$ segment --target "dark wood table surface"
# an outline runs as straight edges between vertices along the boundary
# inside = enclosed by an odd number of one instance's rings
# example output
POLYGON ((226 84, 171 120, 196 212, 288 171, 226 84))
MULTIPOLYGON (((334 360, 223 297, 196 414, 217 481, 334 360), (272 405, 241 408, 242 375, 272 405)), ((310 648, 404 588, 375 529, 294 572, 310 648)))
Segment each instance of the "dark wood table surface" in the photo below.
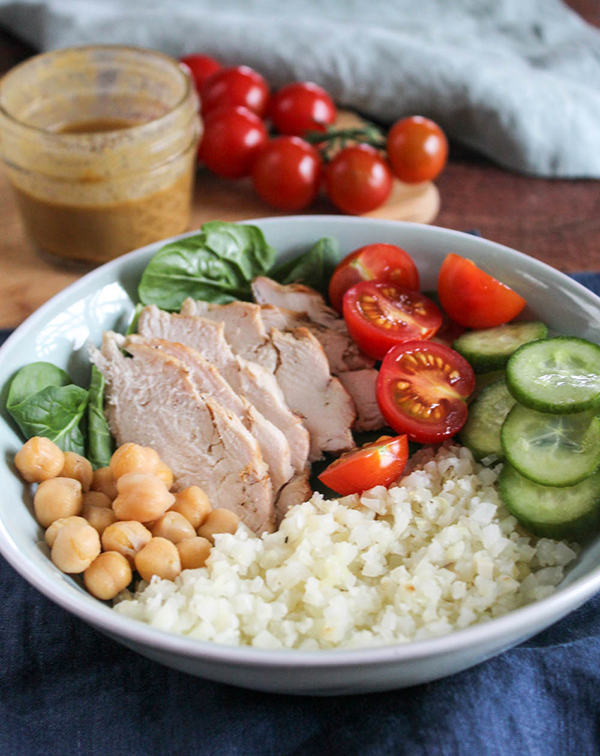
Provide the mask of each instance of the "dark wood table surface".
MULTIPOLYGON (((434 224, 459 230, 478 229, 484 237, 517 249, 567 272, 600 270, 600 182, 591 180, 563 180, 535 178, 508 172, 480 156, 453 144, 448 166, 436 182, 441 193, 441 210, 434 224)), ((32 50, 0 28, 0 74, 32 54, 32 50)), ((596 0, 570 0, 569 4, 589 22, 600 27, 600 2, 596 0)), ((1 326, 18 324, 28 312, 16 311, 3 314, 1 326)), ((2 257, 2 238, 0 234, 0 261, 2 257)))

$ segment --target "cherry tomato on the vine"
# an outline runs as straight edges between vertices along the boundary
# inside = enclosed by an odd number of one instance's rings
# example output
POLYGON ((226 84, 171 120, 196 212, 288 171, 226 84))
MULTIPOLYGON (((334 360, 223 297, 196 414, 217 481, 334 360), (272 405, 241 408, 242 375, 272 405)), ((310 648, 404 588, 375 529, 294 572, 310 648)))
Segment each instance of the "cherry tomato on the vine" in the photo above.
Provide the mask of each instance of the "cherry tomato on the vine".
POLYGON ((505 324, 517 316, 526 305, 526 300, 509 287, 477 267, 473 261, 452 253, 443 260, 438 279, 438 295, 443 308, 453 320, 465 327, 477 329, 490 328, 505 324))
POLYGON ((309 130, 320 131, 325 131, 327 126, 335 122, 337 115, 336 107, 332 99, 326 91, 313 82, 294 82, 277 91, 271 98, 269 109, 269 115, 276 129, 280 134, 301 136, 309 130))
POLYGON ((189 68, 197 90, 199 92, 202 84, 207 78, 221 68, 221 64, 213 58, 207 55, 197 54, 181 57, 180 62, 184 64, 189 68))
POLYGON ((241 107, 223 107, 208 113, 204 121, 204 132, 198 154, 199 158, 211 171, 224 178, 240 178, 250 174, 254 158, 261 147, 267 143, 268 135, 264 122, 248 109, 241 107))
POLYGON ((319 186, 322 161, 317 150, 306 141, 294 136, 281 136, 271 140, 259 151, 254 161, 252 172, 253 185, 261 198, 274 207, 282 210, 297 211, 306 207, 315 199, 319 186))
POLYGON ((442 323, 442 313, 432 301, 418 292, 399 286, 394 283, 371 280, 356 284, 345 293, 343 301, 343 315, 351 336, 361 350, 376 359, 382 359, 389 349, 400 342, 417 339, 427 339, 434 335, 442 323))
POLYGON ((443 344, 421 340, 404 342, 393 347, 386 355, 382 363, 377 382, 377 400, 383 416, 387 422, 396 432, 407 434, 409 439, 421 443, 436 443, 452 436, 460 430, 466 421, 468 413, 466 401, 475 388, 475 378, 473 370, 467 361, 459 354, 443 344))
POLYGON ((356 250, 345 257, 336 267, 329 284, 329 298, 332 307, 341 313, 343 308, 343 296, 350 287, 362 281, 374 279, 396 283, 409 289, 419 290, 419 275, 415 264, 410 256, 402 249, 395 245, 384 243, 368 244, 356 250))
POLYGON ((343 148, 325 168, 325 184, 327 193, 333 204, 343 211, 350 214, 362 214, 374 210, 387 200, 392 189, 393 179, 389 166, 374 148, 364 143, 343 148))
POLYGON ((388 134, 387 141, 387 149, 388 159, 394 174, 402 181, 406 183, 418 183, 434 179, 439 174, 446 164, 448 153, 448 144, 446 136, 442 130, 433 120, 420 116, 412 116, 398 121, 393 125, 388 134))
POLYGON ((318 477, 326 485, 340 495, 345 496, 355 493, 360 493, 379 485, 388 486, 399 478, 406 464, 409 452, 407 438, 404 434, 396 437, 382 436, 377 441, 369 443, 343 454, 323 471, 318 477))
POLYGON ((270 91, 267 82, 259 73, 247 66, 224 67, 214 73, 205 80, 201 87, 201 99, 202 113, 206 114, 213 109, 224 106, 239 106, 246 107, 263 119, 267 111, 270 91))

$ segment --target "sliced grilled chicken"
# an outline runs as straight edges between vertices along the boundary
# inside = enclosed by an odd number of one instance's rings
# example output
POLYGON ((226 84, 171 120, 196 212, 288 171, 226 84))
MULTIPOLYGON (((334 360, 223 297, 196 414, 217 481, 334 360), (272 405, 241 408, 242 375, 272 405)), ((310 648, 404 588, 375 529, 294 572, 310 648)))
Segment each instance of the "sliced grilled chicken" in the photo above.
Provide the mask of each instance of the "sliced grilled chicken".
POLYGON ((309 482, 310 470, 308 467, 304 472, 296 473, 292 478, 281 490, 275 504, 276 524, 277 529, 287 512, 291 507, 309 500, 313 493, 309 482))
POLYGON ((130 344, 144 344, 156 348, 177 359, 188 368, 190 377, 198 392, 210 396, 223 407, 239 417, 246 428, 257 440, 263 459, 267 462, 275 496, 284 484, 288 482, 294 473, 289 445, 283 432, 269 421, 244 397, 237 394, 221 375, 216 367, 195 350, 182 344, 161 339, 148 339, 142 336, 130 336, 126 343, 126 347, 130 344))
POLYGON ((309 458, 313 460, 321 458, 323 451, 340 452, 353 447, 353 441, 350 429, 356 415, 352 401, 339 381, 331 376, 329 364, 321 345, 307 328, 297 328, 284 332, 272 328, 268 334, 263 322, 259 306, 243 302, 236 302, 225 305, 215 305, 200 301, 186 300, 181 312, 189 315, 193 313, 223 324, 226 337, 234 352, 246 358, 254 360, 274 374, 290 408, 301 416, 311 436, 311 449, 309 458))
POLYGON ((223 325, 191 314, 171 314, 160 310, 153 305, 142 310, 138 323, 138 334, 150 338, 159 338, 187 345, 199 352, 207 360, 215 365, 221 375, 234 391, 248 400, 268 420, 283 432, 289 444, 292 465, 296 471, 304 470, 309 454, 309 435, 300 418, 290 410, 274 375, 260 365, 235 356, 225 338, 223 325))
POLYGON ((386 425, 378 407, 375 393, 378 372, 373 368, 374 360, 361 352, 349 334, 344 321, 335 311, 327 306, 321 294, 310 288, 299 284, 282 285, 266 277, 258 277, 252 286, 255 299, 260 302, 263 321, 266 326, 276 327, 281 330, 302 326, 307 327, 320 343, 326 354, 333 374, 338 376, 355 403, 357 411, 357 418, 354 425, 356 431, 376 430, 386 425), (358 375, 349 377, 355 371, 358 375))
POLYGON ((131 358, 121 353, 124 338, 107 331, 104 336, 102 350, 92 349, 92 360, 105 376, 107 388, 107 415, 111 430, 118 443, 133 442, 154 448, 174 473, 176 491, 195 484, 205 490, 213 505, 230 509, 238 514, 244 523, 255 532, 272 531, 274 524, 273 490, 267 467, 256 441, 236 416, 206 394, 199 393, 190 379, 188 368, 178 360, 159 349, 142 344, 129 343, 126 348, 131 358))

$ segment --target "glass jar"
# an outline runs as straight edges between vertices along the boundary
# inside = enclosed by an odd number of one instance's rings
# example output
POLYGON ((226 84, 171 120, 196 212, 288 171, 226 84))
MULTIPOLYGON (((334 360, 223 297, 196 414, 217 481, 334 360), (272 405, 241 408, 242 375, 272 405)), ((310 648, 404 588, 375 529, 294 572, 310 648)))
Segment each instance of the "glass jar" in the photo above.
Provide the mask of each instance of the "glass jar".
POLYGON ((26 231, 37 248, 60 257, 101 263, 144 245, 182 232, 188 227, 198 140, 202 129, 198 111, 198 101, 191 79, 176 61, 159 53, 131 47, 89 46, 54 51, 31 58, 10 71, 0 82, 0 152, 17 198, 26 231))

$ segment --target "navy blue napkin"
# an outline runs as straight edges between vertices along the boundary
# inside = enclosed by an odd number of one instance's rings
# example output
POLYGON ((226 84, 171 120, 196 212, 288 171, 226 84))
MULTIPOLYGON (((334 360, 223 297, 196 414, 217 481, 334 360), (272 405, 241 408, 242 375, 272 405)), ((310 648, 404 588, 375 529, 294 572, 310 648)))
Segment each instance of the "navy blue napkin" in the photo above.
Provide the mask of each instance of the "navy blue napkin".
MULTIPOLYGON (((526 643, 472 669, 440 681, 393 692, 337 698, 303 698, 252 692, 206 681, 164 668, 109 640, 40 595, 0 557, 0 755, 5 756, 88 756, 118 754, 129 756, 231 756, 254 754, 277 756, 420 754, 428 756, 565 756, 600 753, 600 596, 526 643)), ((573 277, 600 294, 600 274, 579 274, 573 277)))

